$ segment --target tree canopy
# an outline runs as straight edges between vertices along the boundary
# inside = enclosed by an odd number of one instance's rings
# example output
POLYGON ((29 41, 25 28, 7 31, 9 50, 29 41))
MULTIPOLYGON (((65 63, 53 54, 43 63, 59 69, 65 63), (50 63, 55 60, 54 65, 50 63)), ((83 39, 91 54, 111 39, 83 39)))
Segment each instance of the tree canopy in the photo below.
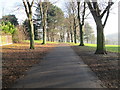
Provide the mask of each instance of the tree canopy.
POLYGON ((2 17, 2 21, 8 21, 12 24, 16 26, 18 25, 18 20, 15 15, 6 15, 2 17))

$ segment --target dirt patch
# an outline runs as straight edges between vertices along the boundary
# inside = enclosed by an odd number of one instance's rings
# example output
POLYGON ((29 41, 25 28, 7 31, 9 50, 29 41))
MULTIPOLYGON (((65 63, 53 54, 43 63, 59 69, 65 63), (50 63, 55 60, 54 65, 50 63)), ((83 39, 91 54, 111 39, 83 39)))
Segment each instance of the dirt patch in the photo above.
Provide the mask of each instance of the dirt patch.
POLYGON ((98 55, 94 54, 95 50, 95 49, 85 46, 84 47, 80 46, 71 46, 78 55, 83 59, 84 63, 88 65, 92 70, 92 72, 93 70, 101 81, 102 81, 103 85, 104 85, 109 88, 116 88, 120 87, 120 80, 118 78, 118 68, 120 68, 120 66, 118 64, 118 53, 107 52, 109 53, 106 55, 98 55))
POLYGON ((16 44, 5 46, 2 47, 2 87, 5 88, 10 88, 16 80, 17 79, 23 76, 24 76, 24 72, 26 71, 35 64, 41 63, 40 62, 41 60, 46 54, 47 53, 54 48, 57 44, 49 44, 45 45, 35 44, 35 48, 34 50, 30 50, 29 48, 29 44, 27 43, 19 43, 21 44, 16 44))

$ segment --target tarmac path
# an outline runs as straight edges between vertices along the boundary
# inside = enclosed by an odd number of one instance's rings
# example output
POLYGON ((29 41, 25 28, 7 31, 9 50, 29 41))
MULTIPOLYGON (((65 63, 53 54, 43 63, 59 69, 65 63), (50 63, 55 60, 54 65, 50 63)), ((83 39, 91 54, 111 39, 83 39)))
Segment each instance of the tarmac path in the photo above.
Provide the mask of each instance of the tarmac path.
POLYGON ((18 80, 16 84, 12 87, 15 88, 104 88, 101 85, 101 81, 97 78, 93 71, 85 64, 84 63, 82 60, 74 51, 69 45, 65 44, 57 47, 46 55, 40 63, 33 67, 25 73, 27 73, 27 75, 26 76, 18 80))

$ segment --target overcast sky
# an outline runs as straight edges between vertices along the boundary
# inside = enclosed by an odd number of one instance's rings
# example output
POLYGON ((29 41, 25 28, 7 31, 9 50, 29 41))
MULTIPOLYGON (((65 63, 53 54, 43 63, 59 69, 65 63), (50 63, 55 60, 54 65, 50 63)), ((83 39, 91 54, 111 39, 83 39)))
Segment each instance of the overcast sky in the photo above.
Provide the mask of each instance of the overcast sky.
MULTIPOLYGON (((23 21, 27 18, 25 13, 24 11, 24 7, 22 5, 22 0, 0 0, 0 17, 1 19, 2 15, 15 14, 18 19, 18 20, 21 24, 22 22, 23 21)), ((105 34, 105 35, 114 34, 112 33, 117 33, 118 31, 118 1, 120 1, 120 0, 113 0, 115 1, 115 5, 114 3, 113 8, 109 17, 106 25, 104 30, 105 34)), ((55 4, 62 9, 64 12, 64 1, 66 0, 53 0, 58 2, 55 4)), ((91 17, 91 19, 87 19, 87 21, 89 21, 91 26, 92 26, 95 32, 96 35, 96 26, 94 21, 92 17, 93 16, 89 16, 91 17)))

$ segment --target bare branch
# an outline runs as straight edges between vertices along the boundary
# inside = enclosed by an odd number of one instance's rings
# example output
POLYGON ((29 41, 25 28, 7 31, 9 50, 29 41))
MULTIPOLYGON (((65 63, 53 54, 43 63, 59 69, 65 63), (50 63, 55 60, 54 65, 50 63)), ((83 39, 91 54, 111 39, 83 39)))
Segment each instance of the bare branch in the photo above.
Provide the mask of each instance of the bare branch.
POLYGON ((96 12, 97 16, 100 16, 100 10, 98 6, 97 2, 91 2, 93 3, 94 11, 96 12))
POLYGON ((42 1, 40 0, 39 2, 40 10, 41 18, 43 18, 43 12, 42 1))
POLYGON ((103 27, 105 27, 109 14, 109 11, 108 11, 104 22, 103 27))
POLYGON ((109 7, 106 12, 107 12, 107 14, 104 22, 103 27, 105 27, 107 21, 110 11, 111 4, 112 6, 113 4, 114 3, 109 1, 108 4, 109 7))
POLYGON ((27 6, 24 0, 22 0, 25 8, 25 11, 27 15, 28 18, 29 16, 29 11, 27 6))
POLYGON ((53 2, 50 4, 54 4, 58 2, 60 0, 57 0, 53 2))
POLYGON ((106 7, 102 14, 101 15, 101 19, 103 17, 105 13, 109 10, 114 3, 112 2, 108 2, 108 6, 106 6, 106 7))
POLYGON ((81 26, 81 22, 79 21, 81 21, 80 14, 80 2, 77 2, 78 8, 78 17, 79 23, 81 26))
POLYGON ((86 0, 86 1, 91 12, 95 11, 94 10, 94 8, 92 6, 91 2, 88 0, 86 0))
POLYGON ((86 16, 85 19, 90 15, 90 11, 86 16))
POLYGON ((84 21, 85 17, 84 19, 85 15, 86 6, 86 2, 84 2, 84 8, 82 16, 82 25, 84 25, 84 21))
POLYGON ((31 8, 33 6, 34 2, 34 0, 31 2, 31 8))
POLYGON ((90 11, 95 18, 97 16, 96 12, 92 6, 91 2, 89 1, 91 0, 86 0, 87 3, 90 10, 90 11))
POLYGON ((28 7, 32 7, 31 6, 28 0, 26 0, 27 2, 28 7))

